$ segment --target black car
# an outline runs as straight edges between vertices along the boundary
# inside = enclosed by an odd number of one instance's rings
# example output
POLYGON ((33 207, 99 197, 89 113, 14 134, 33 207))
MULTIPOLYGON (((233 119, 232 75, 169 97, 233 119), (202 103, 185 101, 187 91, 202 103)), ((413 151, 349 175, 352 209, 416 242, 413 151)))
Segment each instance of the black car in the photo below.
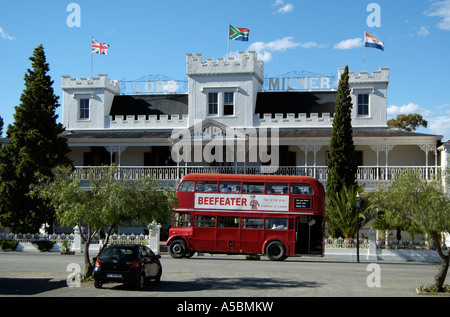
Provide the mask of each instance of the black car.
POLYGON ((93 275, 95 288, 101 288, 103 284, 108 282, 123 283, 132 283, 140 290, 143 288, 146 281, 153 279, 159 283, 162 273, 162 268, 159 255, 155 255, 151 249, 146 246, 138 244, 115 244, 107 247, 101 251, 96 260, 93 275))

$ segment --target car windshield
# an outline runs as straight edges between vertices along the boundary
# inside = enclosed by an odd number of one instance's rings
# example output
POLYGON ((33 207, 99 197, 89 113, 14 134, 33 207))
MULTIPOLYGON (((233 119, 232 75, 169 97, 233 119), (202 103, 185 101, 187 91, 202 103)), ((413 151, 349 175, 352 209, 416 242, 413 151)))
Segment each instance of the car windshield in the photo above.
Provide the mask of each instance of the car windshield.
POLYGON ((115 247, 110 247, 103 250, 100 256, 100 258, 107 259, 128 260, 133 259, 134 257, 134 250, 130 248, 125 247, 121 247, 113 246, 115 247))

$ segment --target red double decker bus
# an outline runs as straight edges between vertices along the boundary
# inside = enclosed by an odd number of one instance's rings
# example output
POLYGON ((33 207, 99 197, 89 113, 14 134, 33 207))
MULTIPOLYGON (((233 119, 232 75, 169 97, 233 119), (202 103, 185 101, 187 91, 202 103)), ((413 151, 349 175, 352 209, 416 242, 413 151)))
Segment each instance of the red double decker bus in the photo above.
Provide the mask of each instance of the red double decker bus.
POLYGON ((196 252, 255 255, 267 255, 270 260, 283 260, 290 256, 323 256, 324 249, 323 240, 325 223, 324 218, 325 193, 322 184, 312 177, 300 176, 230 175, 216 174, 189 174, 182 179, 177 189, 179 204, 173 213, 173 225, 169 232, 167 244, 170 255, 175 258, 190 257, 196 252))

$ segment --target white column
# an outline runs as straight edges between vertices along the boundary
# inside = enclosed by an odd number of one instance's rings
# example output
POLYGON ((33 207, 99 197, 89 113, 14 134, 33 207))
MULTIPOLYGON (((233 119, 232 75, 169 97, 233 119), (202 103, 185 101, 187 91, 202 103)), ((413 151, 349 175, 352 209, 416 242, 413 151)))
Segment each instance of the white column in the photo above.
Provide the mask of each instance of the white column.
POLYGON ((121 164, 121 153, 128 147, 126 146, 104 146, 106 150, 110 153, 111 159, 111 164, 112 166, 112 161, 113 155, 114 153, 118 153, 118 162, 117 166, 120 166, 121 164))
POLYGON ((367 256, 367 260, 372 261, 378 260, 377 259, 376 248, 376 239, 377 233, 376 235, 376 231, 372 226, 369 230, 369 248, 367 256))
POLYGON ((313 174, 310 176, 314 176, 312 177, 316 178, 316 174, 317 158, 317 153, 322 147, 322 145, 299 145, 300 149, 305 153, 305 171, 307 171, 308 164, 307 163, 307 157, 309 152, 313 152, 314 157, 313 168, 313 174))
POLYGON ((152 251, 156 254, 160 254, 160 230, 161 226, 160 224, 153 221, 152 223, 148 225, 149 231, 149 246, 152 251))
POLYGON ((81 229, 77 226, 75 227, 74 228, 74 243, 73 250, 77 253, 81 253, 83 252, 82 248, 82 244, 80 232, 81 229))
POLYGON ((425 156, 426 160, 425 165, 426 170, 425 171, 425 175, 426 179, 429 179, 428 162, 428 154, 430 151, 435 153, 435 168, 437 165, 436 145, 434 144, 422 144, 418 146, 420 147, 420 149, 425 152, 425 156))

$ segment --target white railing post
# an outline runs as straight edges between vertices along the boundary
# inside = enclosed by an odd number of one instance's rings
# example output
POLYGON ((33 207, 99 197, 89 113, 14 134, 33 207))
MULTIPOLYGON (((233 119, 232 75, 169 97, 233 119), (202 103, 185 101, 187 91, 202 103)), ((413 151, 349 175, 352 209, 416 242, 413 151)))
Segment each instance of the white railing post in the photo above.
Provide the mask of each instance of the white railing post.
POLYGON ((80 231, 81 229, 77 226, 75 227, 74 228, 74 238, 73 251, 75 251, 77 253, 82 253, 82 243, 80 231))
POLYGON ((372 226, 369 230, 369 248, 367 256, 367 260, 372 261, 374 261, 378 259, 377 256, 376 251, 377 253, 376 244, 376 231, 372 226))
POLYGON ((153 221, 152 223, 148 225, 149 231, 149 246, 152 251, 156 254, 160 254, 160 230, 161 226, 160 224, 153 221))

